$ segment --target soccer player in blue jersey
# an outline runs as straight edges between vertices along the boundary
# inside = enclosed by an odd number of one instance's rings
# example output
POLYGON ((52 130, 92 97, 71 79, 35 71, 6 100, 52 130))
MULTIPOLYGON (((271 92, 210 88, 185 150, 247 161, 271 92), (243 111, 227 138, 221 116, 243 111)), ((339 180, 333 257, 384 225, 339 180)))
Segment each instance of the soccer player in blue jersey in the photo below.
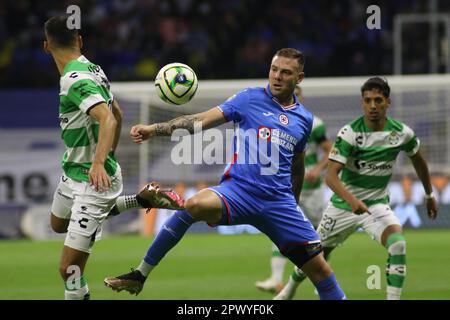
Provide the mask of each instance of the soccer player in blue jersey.
POLYGON ((202 190, 185 202, 185 210, 177 211, 165 224, 156 237, 137 269, 122 275, 105 279, 105 284, 117 291, 125 290, 136 295, 142 290, 143 285, 149 274, 171 248, 175 246, 194 222, 204 221, 212 225, 226 225, 251 224, 267 235, 286 257, 305 272, 317 289, 321 299, 345 299, 345 295, 338 284, 331 268, 324 259, 319 235, 297 205, 300 195, 304 174, 304 158, 307 140, 311 132, 314 117, 298 100, 294 93, 295 86, 303 80, 304 57, 300 51, 290 48, 284 48, 275 53, 271 63, 269 75, 269 85, 265 88, 248 88, 238 93, 219 106, 198 114, 182 116, 167 122, 148 125, 138 124, 131 129, 132 139, 138 144, 154 136, 169 136, 177 129, 187 129, 191 134, 199 124, 204 131, 229 121, 234 121, 235 130, 233 159, 223 174, 220 185, 202 190))

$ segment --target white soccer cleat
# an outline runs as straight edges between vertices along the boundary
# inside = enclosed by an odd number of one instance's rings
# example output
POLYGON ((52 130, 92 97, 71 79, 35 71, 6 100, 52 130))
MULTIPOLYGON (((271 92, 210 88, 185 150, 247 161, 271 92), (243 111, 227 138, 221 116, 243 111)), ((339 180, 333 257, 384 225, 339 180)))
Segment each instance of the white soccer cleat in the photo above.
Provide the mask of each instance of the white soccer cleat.
POLYGON ((267 292, 273 293, 277 293, 281 291, 283 289, 284 285, 281 283, 276 282, 274 279, 270 278, 263 281, 257 281, 255 284, 256 287, 261 290, 267 292))
POLYGON ((275 300, 292 300, 295 294, 296 290, 291 287, 287 285, 272 299, 275 300))

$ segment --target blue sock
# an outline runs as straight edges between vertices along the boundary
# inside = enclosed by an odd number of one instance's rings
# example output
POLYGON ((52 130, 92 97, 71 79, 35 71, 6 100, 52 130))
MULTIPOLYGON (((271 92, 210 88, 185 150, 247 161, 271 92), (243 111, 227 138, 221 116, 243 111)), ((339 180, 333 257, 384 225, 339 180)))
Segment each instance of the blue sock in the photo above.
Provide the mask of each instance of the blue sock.
POLYGON ((152 244, 148 250, 144 260, 147 264, 151 265, 156 266, 169 250, 175 246, 184 235, 188 229, 195 221, 190 214, 186 211, 177 211, 166 221, 154 240, 152 244))
POLYGON ((315 285, 317 289, 319 296, 321 300, 346 300, 346 297, 344 293, 336 280, 334 273, 332 273, 329 277, 321 281, 315 285))

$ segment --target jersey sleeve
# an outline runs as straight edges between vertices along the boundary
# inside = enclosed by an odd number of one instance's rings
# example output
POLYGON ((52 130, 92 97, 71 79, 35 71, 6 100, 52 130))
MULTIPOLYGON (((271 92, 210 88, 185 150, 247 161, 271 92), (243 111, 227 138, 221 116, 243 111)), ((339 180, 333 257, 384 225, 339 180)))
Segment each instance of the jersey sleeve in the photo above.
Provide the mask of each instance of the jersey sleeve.
POLYGON ((402 150, 410 157, 415 155, 418 151, 420 147, 420 141, 412 129, 406 126, 405 131, 406 136, 405 143, 402 147, 402 150))
POLYGON ((353 143, 354 141, 354 134, 350 126, 344 126, 339 132, 331 150, 329 155, 329 159, 340 163, 345 165, 348 159, 352 154, 354 147, 353 143))
POLYGON ((227 121, 239 122, 243 120, 244 112, 248 109, 249 99, 249 94, 247 90, 243 90, 227 99, 225 102, 218 106, 219 110, 223 113, 224 116, 227 121))
POLYGON ((80 73, 71 73, 74 81, 66 80, 66 86, 68 89, 67 96, 70 101, 76 105, 85 113, 89 114, 89 112, 92 108, 101 103, 107 103, 103 96, 102 97, 100 86, 91 78, 85 75, 81 75, 80 73), (77 77, 81 78, 78 81, 77 77))

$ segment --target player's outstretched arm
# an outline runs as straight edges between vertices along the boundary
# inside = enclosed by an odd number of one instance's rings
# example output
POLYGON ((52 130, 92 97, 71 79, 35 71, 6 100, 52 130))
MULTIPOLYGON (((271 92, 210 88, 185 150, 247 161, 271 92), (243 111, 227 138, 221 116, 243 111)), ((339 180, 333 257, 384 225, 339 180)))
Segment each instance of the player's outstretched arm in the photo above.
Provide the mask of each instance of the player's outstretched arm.
POLYGON ((116 128, 114 133, 114 137, 112 147, 113 154, 116 150, 119 142, 122 125, 123 113, 116 99, 115 98, 112 104, 112 112, 117 123, 116 128))
POLYGON ((196 130, 205 130, 217 126, 226 122, 226 121, 221 111, 217 108, 213 108, 204 112, 191 115, 184 115, 166 122, 147 125, 138 124, 132 127, 130 134, 132 139, 139 144, 153 136, 170 136, 176 129, 185 129, 191 134, 198 131, 196 130))
MULTIPOLYGON (((420 151, 420 150, 412 156, 410 158, 417 174, 422 183, 425 190, 426 195, 431 195, 433 190, 432 187, 431 180, 427 164, 420 151)), ((426 196, 426 204, 429 218, 434 219, 436 218, 438 209, 436 201, 433 196, 426 196)))
POLYGON ((113 114, 105 103, 101 103, 90 110, 89 115, 99 122, 99 135, 94 158, 89 174, 89 180, 91 184, 95 186, 96 191, 103 191, 109 189, 111 186, 111 181, 105 170, 104 166, 107 156, 113 145, 114 136, 110 133, 116 131, 117 122, 113 114))
POLYGON ((336 161, 330 159, 328 165, 328 169, 326 174, 325 181, 332 191, 347 202, 351 207, 353 213, 358 214, 370 213, 365 203, 357 198, 350 192, 347 189, 341 181, 340 182, 339 175, 340 171, 344 168, 344 165, 336 161))

